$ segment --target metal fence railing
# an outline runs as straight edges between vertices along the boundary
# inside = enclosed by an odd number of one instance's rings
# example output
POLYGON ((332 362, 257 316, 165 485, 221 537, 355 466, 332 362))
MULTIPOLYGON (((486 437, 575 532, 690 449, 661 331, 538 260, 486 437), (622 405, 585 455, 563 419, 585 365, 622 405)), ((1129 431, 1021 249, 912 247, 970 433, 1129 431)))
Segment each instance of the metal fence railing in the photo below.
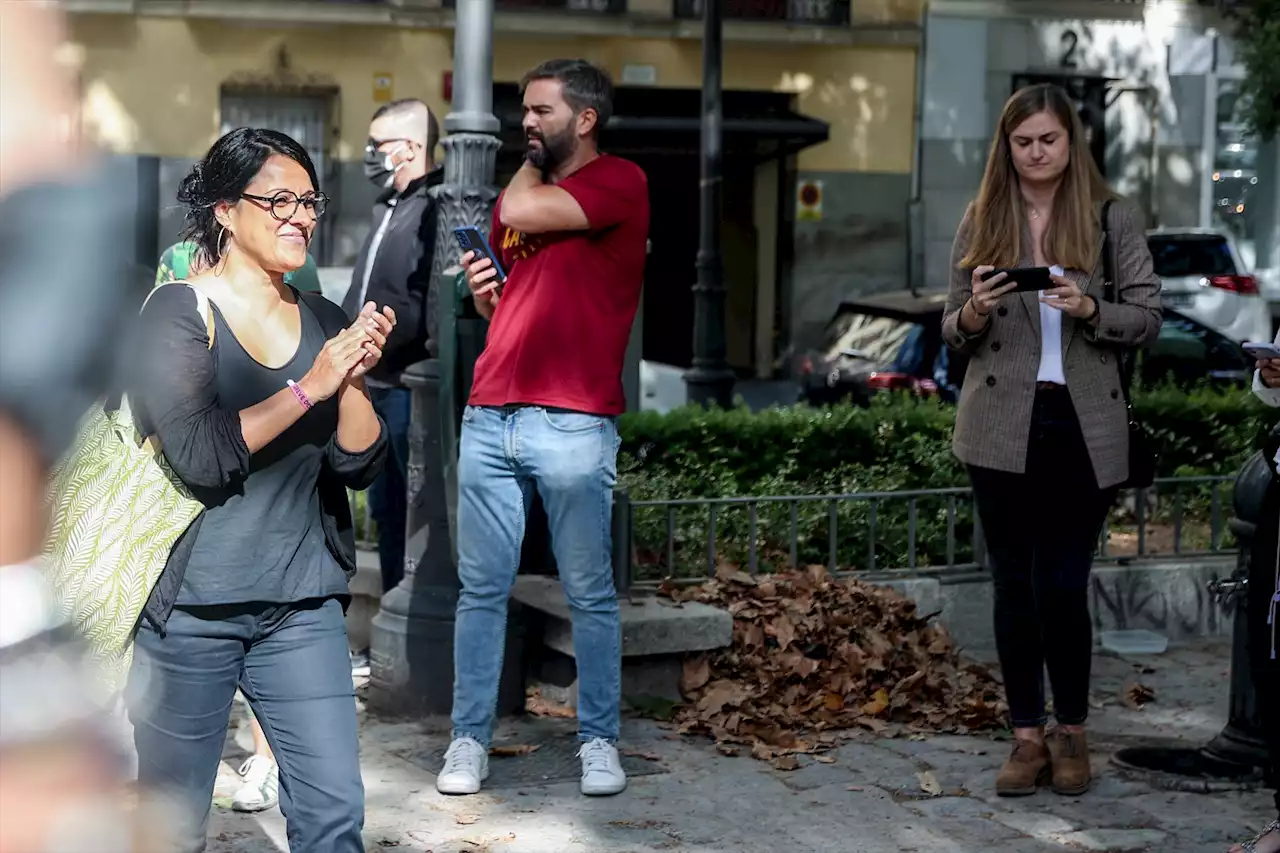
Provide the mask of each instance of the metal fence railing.
MULTIPOLYGON (((639 500, 622 495, 615 502, 615 536, 624 535, 627 543, 615 543, 615 577, 623 591, 634 584, 649 585, 665 579, 695 582, 714 575, 723 562, 733 563, 751 574, 819 564, 836 574, 905 570, 934 572, 981 569, 986 554, 970 488, 953 488, 835 494, 639 500)), ((1161 478, 1149 489, 1132 491, 1121 496, 1100 537, 1098 559, 1122 563, 1137 559, 1181 558, 1219 554, 1232 550, 1235 544, 1225 520, 1223 499, 1229 501, 1234 475, 1161 478)))
MULTIPOLYGON (((985 545, 969 487, 813 495, 749 496, 632 500, 624 489, 615 493, 613 524, 615 582, 623 595, 635 585, 652 586, 662 581, 695 582, 714 576, 721 563, 732 563, 753 574, 818 564, 837 574, 898 571, 945 572, 981 570, 985 564, 985 545)), ((1227 523, 1234 475, 1159 478, 1151 488, 1122 494, 1103 529, 1096 559, 1122 564, 1137 559, 1192 558, 1234 551, 1235 541, 1227 523)), ((377 549, 377 534, 365 492, 350 494, 358 548, 377 549)))

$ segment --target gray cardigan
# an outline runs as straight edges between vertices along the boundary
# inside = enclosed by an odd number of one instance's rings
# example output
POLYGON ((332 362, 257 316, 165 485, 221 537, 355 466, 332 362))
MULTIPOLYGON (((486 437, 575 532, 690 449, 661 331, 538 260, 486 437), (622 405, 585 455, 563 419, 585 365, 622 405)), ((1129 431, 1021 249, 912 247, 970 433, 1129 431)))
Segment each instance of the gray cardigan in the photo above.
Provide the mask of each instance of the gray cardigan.
MULTIPOLYGON (((1085 293, 1097 299, 1100 314, 1092 324, 1064 316, 1062 331, 1063 364, 1069 390, 1100 489, 1116 485, 1128 478, 1128 419, 1121 388, 1117 353, 1156 338, 1162 323, 1159 279, 1155 275, 1141 217, 1131 205, 1118 200, 1111 208, 1109 217, 1118 303, 1105 302, 1101 252, 1091 271, 1075 274, 1085 293)), ((970 271, 957 267, 969 248, 973 209, 970 205, 958 229, 952 251, 949 293, 941 331, 948 345, 970 356, 957 412, 953 451, 964 464, 1016 473, 1025 471, 1041 344, 1038 294, 1008 294, 981 331, 971 336, 959 328, 959 313, 971 295, 970 271)), ((1032 239, 1024 221, 1019 266, 1033 266, 1032 239)))

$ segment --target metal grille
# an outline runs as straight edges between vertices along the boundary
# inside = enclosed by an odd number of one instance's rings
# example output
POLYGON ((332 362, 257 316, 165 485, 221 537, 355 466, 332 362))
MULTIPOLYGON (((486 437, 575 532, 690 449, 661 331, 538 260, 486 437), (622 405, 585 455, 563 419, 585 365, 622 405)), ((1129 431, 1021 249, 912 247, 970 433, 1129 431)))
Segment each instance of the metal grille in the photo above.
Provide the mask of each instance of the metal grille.
MULTIPOLYGON (((695 581, 714 575, 720 562, 735 563, 752 574, 821 563, 834 573, 906 570, 975 570, 985 565, 985 546, 968 487, 838 494, 615 501, 615 509, 627 515, 620 529, 629 541, 615 544, 615 573, 624 585, 652 583, 664 578, 695 581)), ((1231 475, 1158 479, 1151 488, 1125 494, 1100 537, 1097 559, 1124 563, 1134 559, 1177 558, 1224 553, 1234 548, 1223 514, 1224 487, 1229 502, 1231 475)))

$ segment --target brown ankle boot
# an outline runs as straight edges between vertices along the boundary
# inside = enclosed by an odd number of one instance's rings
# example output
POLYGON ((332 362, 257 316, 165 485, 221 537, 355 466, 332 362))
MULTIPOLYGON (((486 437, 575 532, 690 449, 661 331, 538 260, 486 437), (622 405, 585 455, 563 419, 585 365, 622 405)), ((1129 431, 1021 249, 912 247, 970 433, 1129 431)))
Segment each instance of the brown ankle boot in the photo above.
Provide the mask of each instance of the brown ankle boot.
POLYGON ((1091 785, 1091 772, 1088 746, 1085 732, 1070 732, 1056 730, 1046 739, 1052 759, 1052 788, 1057 794, 1075 796, 1085 793, 1091 785))
POLYGON ((996 781, 996 791, 999 796, 1027 796, 1035 793, 1039 785, 1046 784, 1050 778, 1051 755, 1045 744, 1023 739, 1015 739, 1012 753, 1003 766, 996 781))

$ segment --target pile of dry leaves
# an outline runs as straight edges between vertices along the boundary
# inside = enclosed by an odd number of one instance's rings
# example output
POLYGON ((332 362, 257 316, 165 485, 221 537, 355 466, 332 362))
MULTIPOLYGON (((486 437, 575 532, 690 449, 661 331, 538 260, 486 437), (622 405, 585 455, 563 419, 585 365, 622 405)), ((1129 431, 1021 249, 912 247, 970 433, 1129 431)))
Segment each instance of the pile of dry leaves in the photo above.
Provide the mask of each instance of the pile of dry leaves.
POLYGON ((733 646, 686 660, 681 689, 688 703, 676 711, 681 732, 710 735, 726 753, 736 753, 735 744, 749 746, 754 756, 765 760, 807 752, 820 752, 841 740, 840 731, 860 728, 874 732, 945 731, 960 733, 1003 725, 1006 710, 999 685, 984 668, 961 662, 944 628, 917 614, 915 604, 890 589, 832 577, 822 567, 755 577, 725 565, 716 578, 697 588, 664 584, 662 594, 677 601, 697 601, 727 609, 734 617, 733 646))

